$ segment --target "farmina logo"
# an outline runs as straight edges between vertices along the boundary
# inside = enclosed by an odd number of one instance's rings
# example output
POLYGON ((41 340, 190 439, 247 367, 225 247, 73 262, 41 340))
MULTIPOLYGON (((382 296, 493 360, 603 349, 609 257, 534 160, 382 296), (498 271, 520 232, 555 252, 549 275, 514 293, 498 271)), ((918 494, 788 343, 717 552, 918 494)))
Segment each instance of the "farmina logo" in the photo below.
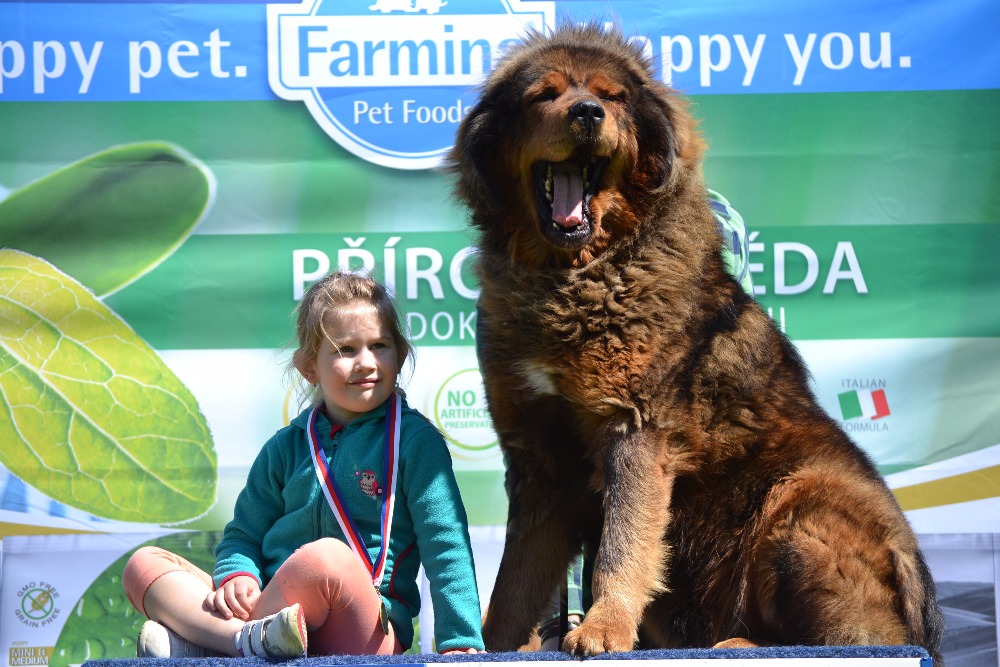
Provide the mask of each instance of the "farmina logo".
POLYGON ((458 123, 475 100, 470 88, 480 83, 507 46, 523 35, 528 25, 546 33, 555 26, 555 3, 524 0, 304 0, 300 5, 268 4, 268 51, 270 87, 280 98, 304 102, 318 124, 340 145, 359 157, 379 165, 402 169, 428 169, 438 165, 452 144, 458 123))

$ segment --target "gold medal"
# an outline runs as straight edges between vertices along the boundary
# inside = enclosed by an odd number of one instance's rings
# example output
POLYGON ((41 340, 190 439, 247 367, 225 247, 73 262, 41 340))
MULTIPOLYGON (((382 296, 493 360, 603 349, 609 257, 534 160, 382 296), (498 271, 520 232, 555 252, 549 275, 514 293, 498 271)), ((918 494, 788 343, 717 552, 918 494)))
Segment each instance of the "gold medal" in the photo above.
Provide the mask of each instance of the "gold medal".
POLYGON ((387 611, 384 600, 380 597, 380 620, 382 628, 384 634, 389 635, 389 620, 387 611))

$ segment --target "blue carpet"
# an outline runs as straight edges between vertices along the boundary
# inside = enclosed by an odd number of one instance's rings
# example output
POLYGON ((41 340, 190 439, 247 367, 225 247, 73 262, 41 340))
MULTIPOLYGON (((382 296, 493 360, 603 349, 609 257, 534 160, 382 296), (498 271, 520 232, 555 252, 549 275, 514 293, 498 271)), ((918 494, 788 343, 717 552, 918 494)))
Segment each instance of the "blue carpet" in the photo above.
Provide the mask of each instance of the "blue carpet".
MULTIPOLYGON (((420 665, 430 663, 457 662, 482 663, 495 662, 560 661, 678 660, 727 659, 731 660, 764 659, 788 659, 791 666, 796 659, 807 658, 845 659, 850 658, 920 658, 920 666, 929 667, 932 662, 926 650, 916 646, 875 646, 823 647, 788 646, 745 649, 687 649, 630 651, 580 660, 561 652, 541 652, 493 653, 445 656, 434 654, 383 656, 325 656, 292 660, 282 664, 291 667, 320 667, 326 665, 420 665)), ((172 667, 172 663, 180 663, 175 667, 251 667, 275 664, 259 658, 145 659, 111 659, 86 661, 83 667, 172 667)))

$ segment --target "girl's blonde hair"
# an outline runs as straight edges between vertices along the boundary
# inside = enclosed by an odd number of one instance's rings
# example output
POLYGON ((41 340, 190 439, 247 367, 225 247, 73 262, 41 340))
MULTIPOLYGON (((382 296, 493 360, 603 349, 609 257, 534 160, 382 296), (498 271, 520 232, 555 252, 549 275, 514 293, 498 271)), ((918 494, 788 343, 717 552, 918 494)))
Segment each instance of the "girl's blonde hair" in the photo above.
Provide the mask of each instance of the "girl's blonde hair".
MULTIPOLYGON (((368 305, 374 309, 381 323, 389 329, 396 347, 399 367, 401 371, 405 360, 409 362, 410 371, 413 367, 414 351, 405 335, 395 303, 384 286, 369 276, 342 271, 336 271, 327 275, 308 289, 296 309, 296 336, 297 348, 292 355, 290 372, 294 372, 315 358, 323 341, 330 338, 324 325, 328 314, 347 310, 356 311, 368 305)), ((318 389, 310 398, 315 402, 321 395, 318 389)))

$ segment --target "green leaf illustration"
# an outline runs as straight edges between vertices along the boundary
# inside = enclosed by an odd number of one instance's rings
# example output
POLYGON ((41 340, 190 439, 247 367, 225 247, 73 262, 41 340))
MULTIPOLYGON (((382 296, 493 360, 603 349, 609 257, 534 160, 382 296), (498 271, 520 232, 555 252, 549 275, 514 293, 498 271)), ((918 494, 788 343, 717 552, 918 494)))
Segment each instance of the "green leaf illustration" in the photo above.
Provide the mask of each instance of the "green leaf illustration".
POLYGON ((18 251, 0 249, 0 460, 9 470, 55 500, 105 518, 134 522, 177 523, 202 515, 212 506, 216 495, 217 462, 210 431, 193 395, 144 341, 128 325, 80 284, 43 260, 18 251))
MULTIPOLYGON (((135 610, 126 598, 122 585, 122 573, 126 562, 135 550, 133 549, 111 564, 91 584, 74 606, 61 630, 48 667, 67 667, 81 664, 88 660, 135 657, 137 636, 146 618, 135 610)), ((214 548, 221 537, 220 532, 185 532, 165 536, 146 542, 181 556, 207 572, 211 572, 214 565, 214 548)))
POLYGON ((163 142, 148 142, 114 147, 67 166, 12 193, 0 203, 0 245, 21 250, 46 259, 101 296, 114 292, 153 268, 181 244, 208 210, 214 196, 214 180, 207 168, 179 147, 163 142))

